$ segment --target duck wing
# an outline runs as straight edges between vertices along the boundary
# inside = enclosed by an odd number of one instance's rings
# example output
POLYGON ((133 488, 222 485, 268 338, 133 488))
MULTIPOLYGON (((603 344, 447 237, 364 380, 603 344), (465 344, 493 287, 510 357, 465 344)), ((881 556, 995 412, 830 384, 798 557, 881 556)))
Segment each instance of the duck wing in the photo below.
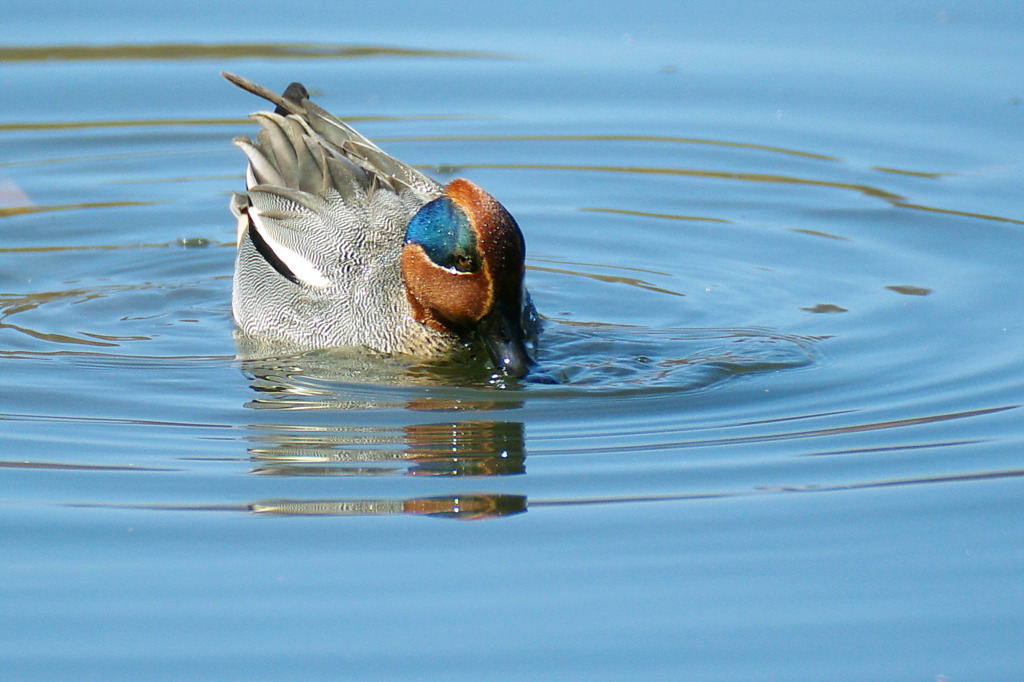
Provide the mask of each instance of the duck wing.
POLYGON ((434 180, 389 155, 345 123, 309 100, 306 88, 295 82, 280 95, 239 76, 223 73, 230 82, 276 105, 275 111, 260 111, 250 116, 262 126, 255 141, 242 137, 233 140, 248 158, 247 194, 234 196, 232 208, 239 220, 239 242, 248 233, 258 251, 281 275, 295 283, 323 289, 356 270, 365 268, 400 247, 409 218, 425 203, 443 194, 442 187, 434 180))

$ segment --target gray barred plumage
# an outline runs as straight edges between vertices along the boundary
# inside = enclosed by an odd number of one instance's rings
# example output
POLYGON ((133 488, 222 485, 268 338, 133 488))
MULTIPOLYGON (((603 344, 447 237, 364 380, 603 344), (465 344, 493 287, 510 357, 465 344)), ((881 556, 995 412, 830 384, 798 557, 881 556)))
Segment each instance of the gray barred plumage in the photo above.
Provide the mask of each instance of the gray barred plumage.
MULTIPOLYGON (((446 187, 382 151, 375 144, 309 100, 305 88, 296 82, 281 96, 235 75, 224 74, 231 82, 277 105, 274 112, 258 112, 250 116, 261 126, 254 142, 243 137, 233 140, 248 158, 245 193, 232 196, 231 208, 238 221, 238 244, 232 300, 234 317, 244 334, 305 349, 336 346, 363 346, 380 352, 435 357, 452 354, 467 345, 467 330, 445 322, 459 317, 420 309, 407 289, 402 262, 409 222, 426 205, 445 196, 446 187)), ((509 359, 509 351, 491 352, 500 370, 522 376, 530 362, 523 343, 522 321, 537 318, 522 289, 522 250, 520 246, 516 295, 503 294, 507 300, 515 299, 515 329, 499 338, 499 345, 522 347, 521 357, 509 359)), ((468 276, 449 269, 438 269, 439 277, 468 276)), ((513 219, 500 209, 517 236, 523 241, 513 219)), ((507 309, 490 300, 488 306, 507 309)), ((500 253, 499 264, 509 259, 500 253)))

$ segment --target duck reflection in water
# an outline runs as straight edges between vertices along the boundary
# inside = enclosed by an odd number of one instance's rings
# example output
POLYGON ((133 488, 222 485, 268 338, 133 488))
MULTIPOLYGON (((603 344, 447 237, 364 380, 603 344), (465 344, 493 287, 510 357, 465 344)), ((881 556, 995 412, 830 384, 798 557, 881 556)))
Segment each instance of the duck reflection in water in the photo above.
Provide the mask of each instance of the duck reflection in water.
POLYGON ((395 500, 315 500, 307 501, 285 500, 271 500, 255 502, 250 505, 250 510, 257 513, 279 515, 384 515, 407 514, 464 520, 475 520, 513 515, 527 511, 527 498, 521 495, 476 493, 395 500))
MULTIPOLYGON (((389 382, 366 384, 359 360, 316 354, 247 362, 242 365, 257 396, 245 405, 267 416, 273 412, 281 418, 250 425, 248 453, 255 465, 251 473, 270 476, 352 476, 356 477, 429 476, 477 477, 525 474, 524 427, 520 421, 489 419, 444 419, 443 415, 518 409, 518 400, 495 399, 457 389, 428 394, 398 370, 389 382), (366 413, 388 414, 390 423, 381 426, 367 424, 366 413), (439 420, 408 419, 438 412, 439 420), (310 421, 311 412, 325 417, 310 421)), ((411 514, 464 519, 494 517, 525 512, 526 498, 516 494, 461 493, 404 499, 268 500, 253 502, 248 508, 260 514, 307 515, 411 514)), ((374 372, 380 373, 380 360, 373 359, 374 372)))
POLYGON ((521 474, 525 472, 525 454, 523 442, 523 425, 519 422, 489 421, 460 421, 406 425, 401 427, 288 427, 280 425, 256 427, 266 432, 252 435, 250 455, 257 463, 252 473, 267 475, 290 476, 367 476, 396 475, 467 476, 489 476, 521 474))

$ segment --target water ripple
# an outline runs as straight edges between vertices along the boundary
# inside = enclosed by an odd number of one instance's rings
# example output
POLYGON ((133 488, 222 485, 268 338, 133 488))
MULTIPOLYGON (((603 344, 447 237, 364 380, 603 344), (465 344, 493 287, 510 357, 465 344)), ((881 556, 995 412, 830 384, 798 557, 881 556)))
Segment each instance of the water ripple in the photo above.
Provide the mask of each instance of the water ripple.
POLYGON ((111 60, 136 62, 143 60, 169 61, 203 59, 326 59, 382 57, 495 59, 510 59, 510 56, 491 52, 456 50, 432 50, 377 46, 314 43, 238 43, 218 44, 164 43, 160 44, 79 45, 50 45, 0 48, 0 62, 106 61, 111 60))

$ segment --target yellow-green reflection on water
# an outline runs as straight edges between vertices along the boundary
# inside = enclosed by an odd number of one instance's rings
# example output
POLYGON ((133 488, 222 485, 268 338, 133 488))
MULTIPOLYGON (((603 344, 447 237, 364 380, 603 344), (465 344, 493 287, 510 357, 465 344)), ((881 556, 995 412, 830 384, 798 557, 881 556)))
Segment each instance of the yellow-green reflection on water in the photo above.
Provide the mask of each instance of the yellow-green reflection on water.
POLYGON ((73 61, 117 60, 124 61, 157 60, 164 61, 206 59, 222 60, 259 58, 264 59, 317 59, 403 57, 488 59, 511 59, 509 55, 479 51, 413 49, 396 47, 310 43, 204 44, 182 43, 158 44, 84 45, 57 45, 14 47, 0 47, 0 62, 73 61))

